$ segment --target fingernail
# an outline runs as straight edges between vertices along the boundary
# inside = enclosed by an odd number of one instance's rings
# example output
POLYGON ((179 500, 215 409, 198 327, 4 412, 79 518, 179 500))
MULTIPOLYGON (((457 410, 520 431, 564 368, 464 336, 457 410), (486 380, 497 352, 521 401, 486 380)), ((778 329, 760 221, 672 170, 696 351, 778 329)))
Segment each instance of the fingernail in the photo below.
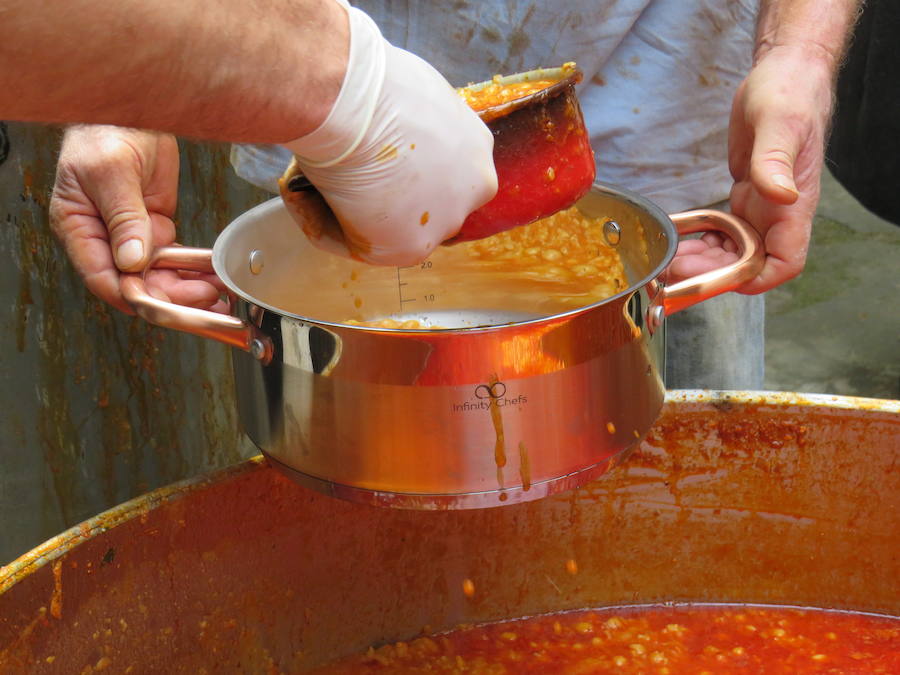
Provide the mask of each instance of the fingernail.
POLYGON ((799 193, 792 179, 785 175, 781 174, 772 175, 772 181, 778 186, 795 194, 799 194, 799 193))
POLYGON ((127 269, 131 268, 137 264, 143 259, 144 253, 144 249, 141 240, 137 239, 130 239, 119 246, 116 252, 116 258, 117 266, 121 269, 127 269))

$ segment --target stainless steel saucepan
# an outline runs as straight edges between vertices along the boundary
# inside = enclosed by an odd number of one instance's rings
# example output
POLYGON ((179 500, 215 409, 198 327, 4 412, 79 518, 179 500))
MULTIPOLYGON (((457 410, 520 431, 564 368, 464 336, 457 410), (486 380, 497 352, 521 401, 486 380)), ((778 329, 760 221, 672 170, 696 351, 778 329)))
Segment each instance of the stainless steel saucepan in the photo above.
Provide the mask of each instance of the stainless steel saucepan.
POLYGON ((582 484, 607 470, 644 436, 660 412, 664 394, 664 316, 734 288, 757 275, 764 259, 760 239, 748 224, 720 211, 695 211, 668 216, 645 198, 599 183, 577 205, 583 214, 601 219, 606 245, 616 248, 624 267, 620 290, 604 300, 548 292, 548 282, 499 265, 474 265, 463 244, 439 249, 423 264, 403 269, 376 267, 326 254, 311 246, 280 200, 269 201, 240 216, 221 233, 212 250, 171 246, 156 251, 152 266, 215 272, 235 296, 231 316, 178 306, 150 296, 140 275, 127 277, 122 290, 138 314, 150 322, 218 340, 232 346, 239 413, 246 433, 277 467, 304 484, 344 499, 403 508, 432 509, 485 507, 534 499, 582 484), (675 253, 679 234, 718 230, 737 242, 741 259, 727 267, 669 286, 660 277, 675 253), (346 324, 346 320, 371 321, 386 318, 419 320, 422 329, 392 329, 346 324))

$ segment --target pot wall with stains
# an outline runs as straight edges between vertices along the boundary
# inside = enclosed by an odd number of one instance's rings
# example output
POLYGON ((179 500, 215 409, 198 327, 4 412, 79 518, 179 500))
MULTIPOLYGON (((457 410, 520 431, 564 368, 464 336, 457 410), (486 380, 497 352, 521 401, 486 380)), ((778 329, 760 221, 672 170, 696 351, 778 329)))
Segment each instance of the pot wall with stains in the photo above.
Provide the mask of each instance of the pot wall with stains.
MULTIPOLYGON (((0 434, 0 566, 49 537, 94 514, 155 487, 237 461, 255 451, 239 431, 235 410, 230 359, 225 346, 155 327, 103 305, 85 290, 49 227, 47 209, 60 137, 58 129, 14 123, 0 124, 0 203, 3 209, 0 233, 0 434)), ((177 219, 181 243, 209 246, 229 220, 269 196, 237 179, 228 163, 228 146, 181 143, 181 178, 177 219)))

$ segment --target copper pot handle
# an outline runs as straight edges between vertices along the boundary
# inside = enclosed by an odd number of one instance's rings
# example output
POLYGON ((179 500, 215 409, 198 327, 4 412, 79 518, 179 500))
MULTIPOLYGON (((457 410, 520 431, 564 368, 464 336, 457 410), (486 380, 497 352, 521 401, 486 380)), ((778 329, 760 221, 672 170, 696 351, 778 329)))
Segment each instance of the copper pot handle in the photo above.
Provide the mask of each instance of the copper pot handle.
MULTIPOLYGON (((256 334, 256 329, 246 322, 236 317, 179 305, 155 298, 148 293, 142 274, 130 274, 122 276, 121 289, 125 299, 140 317, 153 324, 216 340, 252 353, 260 342, 256 334)), ((187 270, 214 274, 212 264, 212 249, 175 246, 157 248, 151 257, 146 269, 157 268, 187 270)))
POLYGON ((736 289, 755 278, 762 269, 765 261, 765 252, 761 236, 749 223, 731 214, 715 210, 701 209, 669 215, 680 235, 711 231, 719 232, 731 238, 738 246, 740 257, 736 262, 662 288, 653 303, 664 317, 710 298, 736 289))

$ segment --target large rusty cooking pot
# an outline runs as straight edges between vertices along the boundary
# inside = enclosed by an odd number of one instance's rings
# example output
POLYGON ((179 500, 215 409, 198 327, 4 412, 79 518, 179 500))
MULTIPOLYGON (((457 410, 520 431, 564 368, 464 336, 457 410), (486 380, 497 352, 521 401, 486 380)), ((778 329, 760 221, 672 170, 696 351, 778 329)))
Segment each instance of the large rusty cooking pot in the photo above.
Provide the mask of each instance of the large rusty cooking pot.
POLYGON ((713 601, 779 603, 900 613, 900 402, 817 396, 678 392, 669 395, 662 417, 638 450, 617 470, 569 494, 498 509, 434 512, 387 510, 331 499, 296 485, 260 460, 150 493, 67 531, 0 571, 0 672, 213 673, 295 673, 379 641, 407 639, 419 631, 571 608, 668 601, 713 601), (463 579, 474 581, 473 598, 462 593, 463 579), (577 560, 579 574, 566 573, 567 560, 577 560))

